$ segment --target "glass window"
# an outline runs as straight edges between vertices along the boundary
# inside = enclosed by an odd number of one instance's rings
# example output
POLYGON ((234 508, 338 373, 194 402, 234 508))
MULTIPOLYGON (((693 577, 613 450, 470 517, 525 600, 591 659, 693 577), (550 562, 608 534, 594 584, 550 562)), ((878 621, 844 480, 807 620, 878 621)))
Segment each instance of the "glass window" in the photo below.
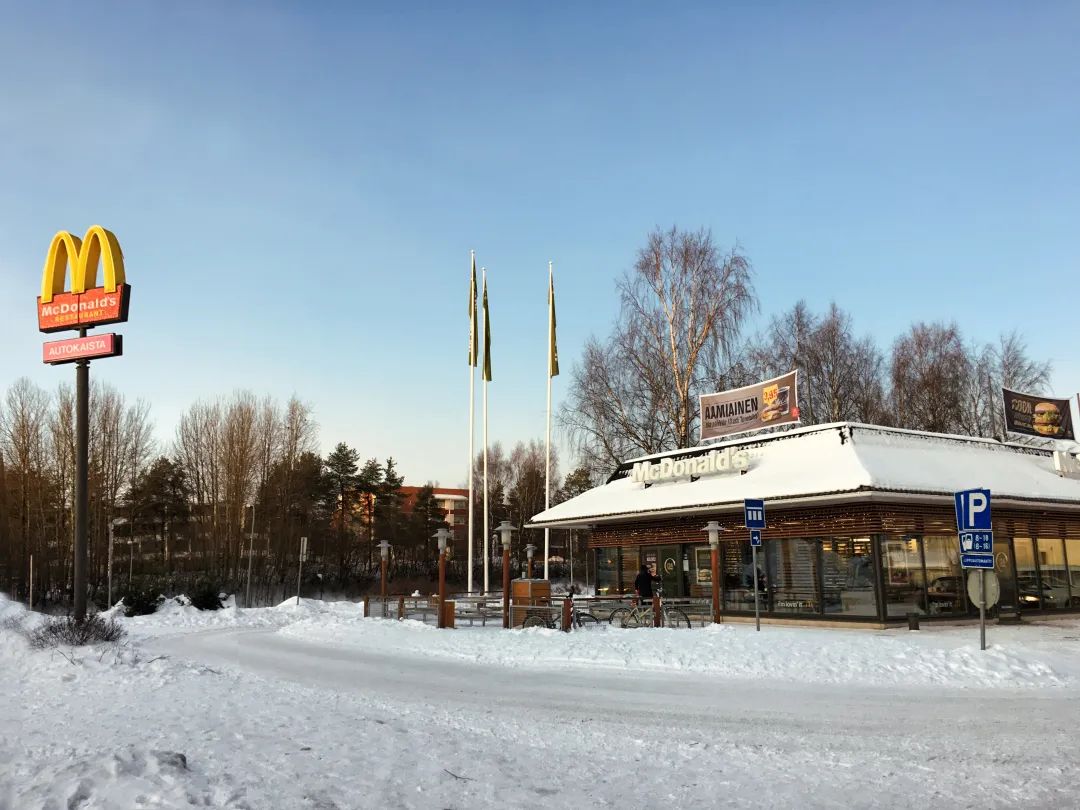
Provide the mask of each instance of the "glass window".
POLYGON ((634 593, 634 582, 639 572, 641 563, 641 551, 639 547, 632 546, 620 548, 620 556, 621 578, 620 583, 621 593, 634 593))
POLYGON ((943 615, 967 613, 966 582, 963 571, 960 565, 958 539, 954 536, 924 536, 923 547, 927 588, 925 612, 930 615, 943 615))
MULTIPOLYGON (((741 611, 753 611, 754 606, 752 550, 748 538, 742 540, 726 541, 721 544, 721 573, 724 605, 726 609, 741 611)), ((759 549, 758 560, 758 583, 761 611, 767 610, 767 596, 764 570, 765 560, 759 549)))
POLYGON ((818 585, 818 558, 817 553, 818 541, 806 539, 784 539, 770 541, 768 545, 768 567, 772 601, 772 610, 777 613, 818 613, 821 603, 818 585))
POLYGON ((1080 607, 1080 539, 1067 539, 1065 543, 1066 554, 1068 566, 1068 578, 1070 586, 1071 606, 1075 608, 1080 607))
POLYGON ((1013 537, 1013 543, 1019 608, 1023 610, 1042 609, 1043 601, 1039 591, 1034 549, 1034 541, 1029 537, 1013 537))
POLYGON ((861 616, 876 616, 877 612, 874 590, 874 577, 871 538, 824 540, 822 550, 823 602, 825 613, 861 616))
POLYGON ((1038 563, 1042 605, 1044 609, 1056 609, 1068 607, 1070 600, 1063 541, 1059 538, 1037 538, 1038 563))
POLYGON ((618 548, 598 548, 596 552, 596 595, 601 596, 619 593, 618 572, 618 548))
POLYGON ((995 536, 994 544, 995 570, 999 580, 1000 594, 999 606, 1007 606, 1015 609, 1018 605, 1018 597, 1011 545, 1007 537, 995 536))
POLYGON ((886 610, 886 616, 901 616, 911 613, 924 613, 925 598, 923 574, 919 539, 913 535, 899 538, 881 537, 881 552, 886 610))

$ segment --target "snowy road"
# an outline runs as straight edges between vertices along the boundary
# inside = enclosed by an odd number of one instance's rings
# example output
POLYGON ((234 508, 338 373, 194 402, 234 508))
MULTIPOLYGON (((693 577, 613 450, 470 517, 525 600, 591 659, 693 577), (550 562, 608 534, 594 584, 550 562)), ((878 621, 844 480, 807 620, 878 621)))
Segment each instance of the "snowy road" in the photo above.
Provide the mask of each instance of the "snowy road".
POLYGON ((545 795, 551 800, 645 807, 675 800, 687 806, 707 807, 722 802, 737 806, 901 806, 933 802, 952 807, 1008 807, 1045 801, 1061 807, 1080 793, 1072 771, 1078 761, 1075 731, 1080 723, 1074 690, 961 690, 845 687, 721 679, 688 673, 589 672, 580 669, 510 670, 310 643, 265 630, 224 630, 159 639, 154 645, 172 655, 288 681, 341 697, 349 696, 418 715, 431 714, 432 725, 447 735, 440 748, 477 747, 478 759, 458 766, 479 782, 474 798, 501 796, 499 803, 526 807, 545 795), (528 782, 544 785, 532 798, 496 787, 516 780, 515 771, 528 782), (484 732, 471 742, 450 739, 470 728, 484 732))
MULTIPOLYGON (((415 624, 365 619, 353 603, 307 603, 303 606, 203 613, 174 605, 154 616, 124 620, 131 636, 123 647, 36 652, 0 623, 0 718, 0 809, 206 807, 263 810, 546 808, 951 808, 1076 807, 1080 686, 1080 625, 1074 621, 994 631, 995 649, 972 652, 970 629, 946 628, 916 634, 769 628, 767 632, 720 626, 685 633, 663 630, 563 634, 474 629, 450 633, 415 624), (964 690, 945 687, 958 678, 988 685, 964 690)), ((20 615, 20 607, 0 602, 0 618, 20 615)))

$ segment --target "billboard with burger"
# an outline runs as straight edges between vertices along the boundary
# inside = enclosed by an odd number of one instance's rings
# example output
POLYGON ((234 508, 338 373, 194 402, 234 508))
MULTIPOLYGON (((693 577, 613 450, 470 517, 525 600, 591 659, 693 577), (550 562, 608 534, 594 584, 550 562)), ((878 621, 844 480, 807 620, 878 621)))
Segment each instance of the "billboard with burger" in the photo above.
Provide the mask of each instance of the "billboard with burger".
POLYGON ((1004 410, 1007 431, 1050 439, 1075 440, 1071 418, 1070 399, 1057 399, 1020 393, 1003 388, 1004 410))
POLYGON ((736 433, 800 422, 797 389, 797 370, 779 377, 734 390, 701 395, 699 399, 701 418, 701 440, 715 438, 736 433))

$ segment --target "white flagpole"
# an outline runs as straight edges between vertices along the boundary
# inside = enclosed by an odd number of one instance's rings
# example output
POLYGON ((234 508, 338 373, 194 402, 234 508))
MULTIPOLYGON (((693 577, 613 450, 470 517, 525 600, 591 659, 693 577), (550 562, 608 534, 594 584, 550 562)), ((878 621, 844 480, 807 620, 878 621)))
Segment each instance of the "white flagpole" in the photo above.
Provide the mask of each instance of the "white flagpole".
MULTIPOLYGON (((485 594, 490 591, 490 575, 489 568, 490 560, 489 537, 488 463, 488 383, 486 376, 482 374, 483 406, 483 500, 484 504, 483 513, 483 546, 484 562, 483 569, 485 594)), ((486 268, 482 268, 483 287, 486 291, 486 268)), ((485 331, 484 340, 486 346, 487 336, 485 331)))
MULTIPOLYGON (((550 509, 551 427, 551 407, 552 385, 551 367, 552 361, 552 304, 550 296, 553 285, 553 265, 549 260, 549 324, 547 363, 546 443, 545 467, 545 510, 550 509)), ((550 537, 550 528, 544 528, 544 579, 549 579, 550 537)))
POLYGON ((473 267, 475 263, 475 251, 470 251, 471 256, 470 267, 470 293, 472 297, 472 312, 470 324, 470 342, 469 351, 471 355, 469 365, 469 428, 468 473, 468 500, 467 579, 467 591, 473 594, 474 523, 473 511, 474 497, 474 469, 475 379, 475 357, 474 346, 478 348, 479 342, 474 330, 478 322, 476 293, 473 267))

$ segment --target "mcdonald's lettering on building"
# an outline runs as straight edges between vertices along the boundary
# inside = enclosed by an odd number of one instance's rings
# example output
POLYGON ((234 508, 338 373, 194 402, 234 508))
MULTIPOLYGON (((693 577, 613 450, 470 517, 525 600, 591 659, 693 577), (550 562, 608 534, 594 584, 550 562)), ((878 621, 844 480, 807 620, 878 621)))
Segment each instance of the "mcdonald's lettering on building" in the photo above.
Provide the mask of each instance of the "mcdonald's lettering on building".
POLYGON ((40 332, 52 332, 126 322, 130 298, 130 286, 126 284, 122 251, 115 235, 100 226, 92 226, 82 240, 67 231, 57 232, 50 245, 43 273, 41 295, 38 299, 38 319, 40 332), (97 286, 99 263, 103 271, 103 286, 97 286), (70 275, 70 287, 66 283, 70 275))

